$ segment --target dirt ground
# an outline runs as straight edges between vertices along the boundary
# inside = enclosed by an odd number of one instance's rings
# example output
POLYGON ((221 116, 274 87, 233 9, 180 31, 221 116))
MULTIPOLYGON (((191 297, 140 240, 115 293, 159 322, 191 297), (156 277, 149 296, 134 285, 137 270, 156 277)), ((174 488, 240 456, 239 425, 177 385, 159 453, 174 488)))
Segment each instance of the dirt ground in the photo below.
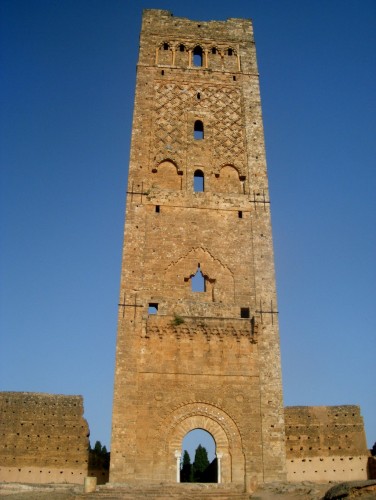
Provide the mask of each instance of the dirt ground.
MULTIPOLYGON (((11 500, 71 500, 79 498, 83 493, 83 487, 79 485, 32 485, 8 483, 2 483, 0 486, 0 497, 7 497, 11 500)), ((271 484, 266 487, 260 488, 250 497, 254 500, 295 500, 299 499, 310 500, 321 500, 326 491, 329 489, 330 485, 315 485, 307 483, 292 485, 287 483, 285 484, 271 484)))
MULTIPOLYGON (((6 497, 10 500, 80 500, 86 497, 83 493, 83 486, 79 485, 69 485, 65 484, 59 485, 33 485, 9 483, 0 483, 0 497, 6 497)), ((258 488, 249 498, 252 500, 322 500, 325 494, 334 484, 321 484, 304 482, 302 483, 272 483, 258 488)), ((359 500, 376 500, 376 492, 364 491, 354 496, 341 497, 347 499, 357 498, 359 500)), ((148 499, 153 497, 147 495, 148 499)), ((99 498, 103 495, 98 494, 99 498)), ((119 498, 123 498, 120 494, 119 498)), ((196 500, 200 500, 198 496, 196 500)), ((173 495, 174 499, 177 496, 173 495)))

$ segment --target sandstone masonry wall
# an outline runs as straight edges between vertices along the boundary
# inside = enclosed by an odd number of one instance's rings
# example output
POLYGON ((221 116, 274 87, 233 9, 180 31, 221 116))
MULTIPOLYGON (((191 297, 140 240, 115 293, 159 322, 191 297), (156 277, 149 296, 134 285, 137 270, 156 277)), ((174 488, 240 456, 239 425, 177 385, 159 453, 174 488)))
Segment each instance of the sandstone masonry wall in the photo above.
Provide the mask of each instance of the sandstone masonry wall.
POLYGON ((82 483, 87 473, 88 462, 89 432, 88 424, 83 417, 83 398, 79 396, 71 396, 21 392, 0 392, 0 481, 11 482, 46 483, 82 483))
POLYGON ((217 452, 221 457, 221 481, 228 482, 274 481, 285 478, 285 446, 278 322, 269 198, 257 65, 251 20, 237 19, 203 22, 174 17, 169 11, 145 10, 143 16, 137 76, 128 182, 125 229, 119 307, 110 473, 110 481, 176 481, 177 457, 185 434, 195 428, 205 429, 214 437, 217 452), (205 284, 199 293, 192 285, 193 276, 200 274, 205 284), (203 186, 194 185, 199 178, 203 186))
POLYGON ((302 406, 285 408, 287 472, 288 481, 339 481, 367 479, 367 465, 369 454, 366 443, 363 420, 358 406, 347 405, 345 406, 328 406, 314 407, 302 406))

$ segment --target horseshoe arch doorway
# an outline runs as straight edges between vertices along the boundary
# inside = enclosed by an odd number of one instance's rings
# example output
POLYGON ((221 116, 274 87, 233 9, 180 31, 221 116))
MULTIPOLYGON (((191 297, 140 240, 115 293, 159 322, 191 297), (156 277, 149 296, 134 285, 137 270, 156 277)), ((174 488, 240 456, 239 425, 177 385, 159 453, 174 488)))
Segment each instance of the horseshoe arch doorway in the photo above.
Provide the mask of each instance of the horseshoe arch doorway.
MULTIPOLYGON (((198 429, 202 429, 211 435, 216 445, 216 456, 219 460, 217 481, 223 483, 228 483, 235 482, 244 484, 244 455, 242 451, 241 438, 238 430, 235 424, 227 415, 216 408, 216 416, 221 418, 221 424, 217 422, 217 418, 207 415, 202 415, 188 416, 185 418, 181 413, 180 418, 175 419, 175 426, 170 431, 167 448, 169 467, 170 472, 169 477, 176 482, 180 482, 180 464, 183 452, 182 447, 184 437, 191 431, 198 429), (230 441, 228 435, 232 436, 230 441)), ((191 457, 193 462, 195 457, 191 457)))

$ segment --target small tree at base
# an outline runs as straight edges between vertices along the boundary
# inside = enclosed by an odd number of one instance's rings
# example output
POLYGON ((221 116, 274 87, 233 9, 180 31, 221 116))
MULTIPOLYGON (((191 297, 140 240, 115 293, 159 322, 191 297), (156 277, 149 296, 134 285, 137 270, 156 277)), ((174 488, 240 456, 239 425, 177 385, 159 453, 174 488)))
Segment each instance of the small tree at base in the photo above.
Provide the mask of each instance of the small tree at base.
POLYGON ((195 452, 195 459, 192 467, 193 471, 193 482, 201 482, 203 478, 203 474, 209 465, 209 462, 206 448, 201 446, 201 444, 199 444, 195 452))
POLYGON ((376 456, 376 441, 373 446, 370 451, 371 451, 371 455, 374 456, 376 456))
POLYGON ((192 468, 189 454, 186 449, 185 451, 184 449, 183 460, 180 474, 181 482, 191 482, 191 476, 192 468))
POLYGON ((89 443, 89 468, 95 469, 99 469, 103 468, 104 469, 109 470, 110 454, 111 453, 107 452, 106 446, 102 446, 101 441, 96 441, 93 449, 89 443))

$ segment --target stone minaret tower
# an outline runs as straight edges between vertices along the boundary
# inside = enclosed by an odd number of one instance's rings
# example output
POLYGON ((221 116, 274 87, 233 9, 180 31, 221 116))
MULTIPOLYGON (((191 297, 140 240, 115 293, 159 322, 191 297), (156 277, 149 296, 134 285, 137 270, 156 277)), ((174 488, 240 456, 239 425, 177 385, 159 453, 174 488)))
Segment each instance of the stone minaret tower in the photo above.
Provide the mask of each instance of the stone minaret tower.
POLYGON ((207 430, 215 439, 221 482, 249 484, 253 481, 265 482, 285 479, 285 445, 279 338, 269 199, 257 65, 251 20, 230 19, 225 22, 200 22, 174 17, 168 11, 146 10, 143 15, 134 110, 120 294, 113 415, 110 482, 148 481, 178 481, 177 466, 184 436, 194 428, 207 430))

